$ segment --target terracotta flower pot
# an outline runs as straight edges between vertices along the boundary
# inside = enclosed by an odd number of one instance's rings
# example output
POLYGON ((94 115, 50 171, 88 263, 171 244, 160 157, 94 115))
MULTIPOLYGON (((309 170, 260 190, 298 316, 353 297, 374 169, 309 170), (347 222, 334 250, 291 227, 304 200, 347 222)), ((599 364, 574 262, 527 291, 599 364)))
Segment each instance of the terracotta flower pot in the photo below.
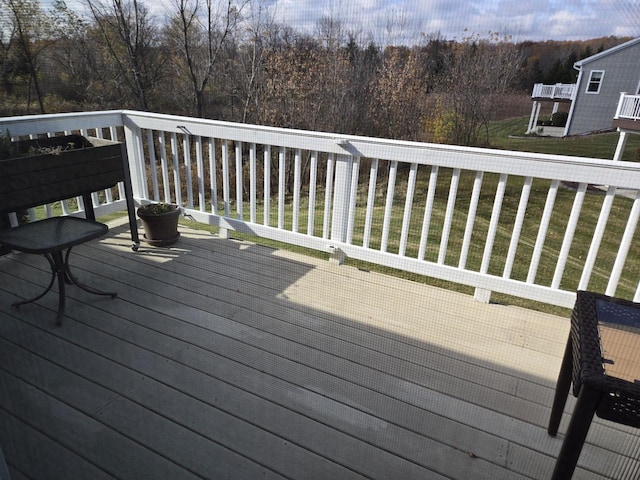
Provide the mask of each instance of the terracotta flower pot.
POLYGON ((154 246, 166 246, 174 244, 178 241, 180 234, 177 229, 181 209, 175 205, 164 205, 160 208, 155 204, 151 204, 139 208, 137 212, 139 218, 141 219, 144 230, 144 238, 147 243, 154 246))

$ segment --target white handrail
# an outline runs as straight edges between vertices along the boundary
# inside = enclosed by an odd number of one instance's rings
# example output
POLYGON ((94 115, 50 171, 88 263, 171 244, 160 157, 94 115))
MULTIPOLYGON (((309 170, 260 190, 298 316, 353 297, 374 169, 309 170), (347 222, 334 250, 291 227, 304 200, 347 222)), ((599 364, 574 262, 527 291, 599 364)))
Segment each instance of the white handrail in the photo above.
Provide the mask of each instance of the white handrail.
MULTIPOLYGON (((0 128, 18 136, 78 130, 114 137, 124 130, 136 201, 177 201, 193 219, 228 230, 236 230, 309 248, 321 250, 471 286, 483 291, 495 291, 565 307, 572 307, 577 287, 633 296, 639 290, 638 281, 625 270, 634 236, 639 203, 616 195, 619 190, 636 190, 640 182, 640 165, 627 162, 409 142, 265 127, 141 112, 123 111, 0 118, 0 128), (594 238, 587 251, 575 252, 572 244, 577 233, 594 238), (612 232, 610 215, 615 215, 628 225, 612 232), (541 272, 542 259, 552 267, 550 272, 541 272), (606 185, 607 196, 592 185, 606 185), (572 212, 557 205, 574 205, 572 212)), ((113 207, 106 204, 97 207, 98 216, 113 207)), ((111 204, 120 202, 117 194, 111 204)))

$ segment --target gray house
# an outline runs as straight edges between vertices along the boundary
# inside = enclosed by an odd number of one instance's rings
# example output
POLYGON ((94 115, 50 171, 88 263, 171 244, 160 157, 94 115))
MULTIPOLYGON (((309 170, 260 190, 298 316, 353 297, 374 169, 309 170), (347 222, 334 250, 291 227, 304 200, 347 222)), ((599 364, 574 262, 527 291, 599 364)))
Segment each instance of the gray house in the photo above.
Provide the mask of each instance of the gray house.
POLYGON ((565 128, 564 135, 572 135, 588 133, 612 128, 612 123, 622 92, 634 95, 640 93, 640 37, 576 62, 574 66, 579 73, 570 108, 568 120, 565 128))

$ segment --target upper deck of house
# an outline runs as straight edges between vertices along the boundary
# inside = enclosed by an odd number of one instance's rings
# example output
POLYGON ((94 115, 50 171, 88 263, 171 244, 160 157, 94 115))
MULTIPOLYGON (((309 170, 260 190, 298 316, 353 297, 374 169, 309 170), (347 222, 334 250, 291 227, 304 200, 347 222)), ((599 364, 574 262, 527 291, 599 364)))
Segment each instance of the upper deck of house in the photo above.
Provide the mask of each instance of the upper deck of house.
MULTIPOLYGON (((13 478, 332 478, 547 479, 560 449, 567 417, 555 439, 545 433, 556 379, 569 328, 569 318, 515 306, 497 294, 569 309, 579 288, 638 300, 638 271, 633 253, 640 206, 640 166, 628 162, 499 151, 277 129, 126 111, 0 119, 0 127, 17 136, 73 131, 125 141, 136 203, 166 200, 181 204, 187 217, 211 227, 215 234, 182 226, 181 242, 170 248, 141 247, 134 253, 126 221, 113 220, 109 236, 74 249, 71 264, 82 281, 119 293, 118 299, 98 298, 70 288, 67 315, 61 328, 54 325, 55 294, 15 310, 10 302, 31 296, 48 283, 48 262, 36 256, 13 253, 0 257, 0 441, 13 478), (459 293, 368 270, 370 263, 465 286, 469 293, 459 293), (321 252, 318 258, 231 238, 236 231, 321 252), (339 265, 346 258, 365 263, 339 265)), ((597 419, 591 428, 575 479, 632 479, 638 469, 638 431, 597 419)), ((118 187, 95 195, 97 216, 123 209, 122 191, 118 187)), ((80 207, 72 201, 61 206, 70 215, 80 207)))
POLYGON ((618 129, 632 132, 640 132, 640 95, 631 95, 623 93, 620 98, 615 116, 613 120, 613 126, 618 129))
POLYGON ((569 84, 558 83, 556 84, 546 84, 538 83, 534 85, 531 96, 533 101, 551 101, 560 103, 565 102, 571 102, 574 96, 576 85, 575 83, 569 84))

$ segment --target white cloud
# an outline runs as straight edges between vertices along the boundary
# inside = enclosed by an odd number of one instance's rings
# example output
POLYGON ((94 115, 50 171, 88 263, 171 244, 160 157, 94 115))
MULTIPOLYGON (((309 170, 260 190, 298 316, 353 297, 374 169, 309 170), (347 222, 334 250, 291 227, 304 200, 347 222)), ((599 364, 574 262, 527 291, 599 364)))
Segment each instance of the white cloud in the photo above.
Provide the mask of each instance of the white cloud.
MULTIPOLYGON (((331 14, 340 19, 346 28, 371 34, 377 41, 389 36, 385 30, 390 20, 396 18, 395 35, 408 41, 417 39, 420 32, 429 33, 439 32, 446 38, 460 38, 471 32, 482 34, 492 31, 513 35, 516 40, 581 39, 612 35, 623 36, 640 36, 640 2, 635 0, 496 0, 270 0, 277 15, 277 20, 301 31, 314 33, 318 19, 331 14)), ((172 5, 172 0, 141 0, 155 12, 160 12, 159 5, 172 5)), ((50 5, 53 0, 42 0, 44 5, 50 5)), ((71 4, 81 0, 67 0, 71 4)))
POLYGON ((572 11, 563 10, 555 13, 549 17, 549 27, 546 33, 553 38, 566 38, 577 35, 588 35, 587 27, 589 23, 589 17, 585 15, 580 15, 576 12, 572 11), (580 25, 579 29, 575 28, 580 25))

